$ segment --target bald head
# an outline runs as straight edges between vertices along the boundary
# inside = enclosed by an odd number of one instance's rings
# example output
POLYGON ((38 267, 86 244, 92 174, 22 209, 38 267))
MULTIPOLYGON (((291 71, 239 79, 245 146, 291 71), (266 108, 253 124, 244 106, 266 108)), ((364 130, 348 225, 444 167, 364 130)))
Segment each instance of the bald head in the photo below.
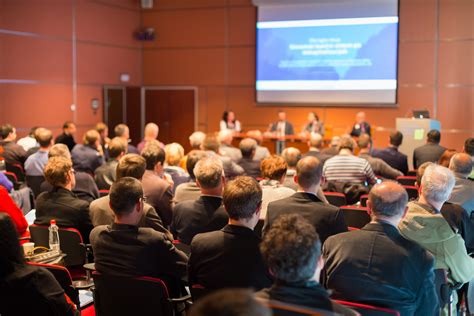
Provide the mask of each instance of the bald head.
POLYGON ((288 167, 292 168, 296 167, 296 166, 298 162, 301 158, 301 154, 300 150, 294 147, 289 147, 285 149, 284 149, 282 153, 282 156, 288 165, 288 167))
POLYGON ((365 123, 366 116, 365 112, 358 112, 356 115, 356 122, 359 124, 363 123, 364 121, 365 123))
POLYGON ((153 123, 147 123, 144 130, 144 136, 149 139, 156 139, 158 136, 159 132, 159 128, 157 124, 153 123))
POLYGON ((229 130, 223 130, 218 133, 218 139, 221 144, 231 145, 233 138, 232 132, 229 130))
POLYGON ((471 174, 473 166, 472 165, 472 161, 471 156, 465 153, 458 153, 454 155, 453 155, 450 161, 449 165, 449 169, 455 173, 459 174, 461 176, 466 178, 471 174))
POLYGON ((260 130, 251 130, 247 132, 247 137, 251 138, 257 141, 258 145, 259 143, 260 145, 263 140, 263 136, 260 130))
POLYGON ((368 206, 371 210, 372 216, 376 217, 401 218, 403 216, 408 200, 408 195, 406 191, 399 183, 392 181, 385 181, 374 186, 369 193, 368 206))
POLYGON ((322 147, 323 143, 323 136, 318 133, 312 133, 310 137, 309 144, 310 147, 314 147, 319 149, 322 147))
POLYGON ((299 186, 304 189, 307 189, 311 187, 320 183, 322 175, 322 165, 320 161, 315 157, 311 156, 307 156, 299 160, 296 167, 297 181, 299 186))

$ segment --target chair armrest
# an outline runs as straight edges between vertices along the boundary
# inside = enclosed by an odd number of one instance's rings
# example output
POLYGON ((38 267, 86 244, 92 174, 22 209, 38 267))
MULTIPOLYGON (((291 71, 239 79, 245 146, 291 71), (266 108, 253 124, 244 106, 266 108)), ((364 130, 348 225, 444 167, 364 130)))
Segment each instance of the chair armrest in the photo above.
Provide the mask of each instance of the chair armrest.
POLYGON ((168 300, 173 303, 181 303, 185 302, 189 300, 191 300, 191 295, 188 294, 188 295, 176 298, 169 298, 168 300))

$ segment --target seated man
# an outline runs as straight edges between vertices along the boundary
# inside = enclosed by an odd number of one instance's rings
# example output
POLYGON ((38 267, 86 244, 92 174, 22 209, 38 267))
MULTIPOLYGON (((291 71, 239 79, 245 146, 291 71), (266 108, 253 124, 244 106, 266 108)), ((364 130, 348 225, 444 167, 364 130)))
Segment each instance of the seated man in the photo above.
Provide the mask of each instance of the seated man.
POLYGON ((231 179, 235 177, 243 174, 244 172, 243 168, 238 165, 229 157, 221 155, 219 151, 220 144, 217 138, 211 134, 207 134, 202 145, 203 150, 205 150, 208 155, 217 157, 222 162, 225 174, 226 179, 231 179))
POLYGON ((69 151, 72 151, 76 144, 75 140, 74 139, 74 135, 77 131, 76 126, 73 122, 69 121, 64 122, 62 129, 64 129, 63 130, 62 134, 58 135, 55 140, 55 144, 64 144, 68 147, 69 151))
POLYGON ((209 157, 199 161, 194 168, 194 173, 196 177, 196 183, 201 189, 201 195, 199 199, 194 201, 190 200, 184 201, 176 205, 174 212, 173 222, 171 226, 174 236, 184 244, 189 245, 196 234, 218 230, 224 227, 228 221, 228 216, 222 205, 222 191, 225 184, 225 178, 221 161, 215 157, 209 157))
POLYGON ((50 226, 50 220, 55 219, 58 226, 61 227, 76 228, 81 234, 83 238, 86 242, 93 227, 89 215, 89 203, 78 198, 72 191, 76 181, 75 176, 75 171, 73 170, 71 161, 63 157, 52 157, 44 168, 45 180, 54 188, 50 191, 41 193, 36 200, 36 215, 35 224, 39 225, 50 226))
POLYGON ((309 149, 307 153, 303 156, 311 156, 315 157, 320 161, 323 166, 325 162, 325 161, 333 156, 333 155, 326 154, 322 152, 323 148, 323 143, 324 139, 323 139, 322 135, 321 135, 317 133, 312 133, 307 143, 309 149))
POLYGON ((147 142, 155 140, 159 143, 162 148, 164 149, 164 144, 159 141, 158 142, 159 129, 158 125, 150 122, 145 125, 144 132, 144 138, 137 146, 138 153, 139 152, 141 152, 145 146, 147 142))
POLYGON ((95 130, 90 130, 85 133, 84 138, 84 145, 78 143, 71 152, 72 159, 74 166, 74 168, 80 171, 86 172, 93 175, 95 170, 99 167, 104 164, 104 156, 102 148, 100 144, 100 137, 99 133, 95 130))
POLYGON ((48 152, 52 145, 53 136, 51 131, 47 129, 43 128, 38 128, 36 131, 37 140, 40 146, 37 152, 31 155, 26 159, 25 164, 25 174, 28 176, 44 176, 44 167, 46 166, 48 159, 48 152))
POLYGON ((263 230, 267 231, 278 217, 284 214, 292 214, 296 213, 301 215, 313 225, 318 233, 322 243, 330 236, 347 231, 347 227, 345 223, 342 211, 336 207, 325 203, 317 196, 320 186, 322 175, 322 168, 321 164, 317 158, 309 156, 302 159, 297 163, 296 177, 296 181, 298 185, 298 191, 289 197, 273 202, 268 205, 268 210, 263 230))
POLYGON ((163 166, 165 159, 165 153, 157 141, 151 141, 147 143, 142 151, 141 156, 146 160, 146 169, 141 180, 143 189, 148 203, 155 208, 165 227, 169 227, 171 223, 173 214, 173 198, 172 187, 167 181, 163 179, 163 166))
POLYGON ((247 137, 254 139, 257 143, 256 152, 254 157, 252 158, 255 160, 260 161, 270 156, 270 153, 267 147, 265 147, 261 146, 261 145, 263 141, 263 136, 261 131, 259 130, 251 130, 247 132, 247 137))
POLYGON ((243 168, 246 175, 255 178, 255 179, 261 177, 260 168, 260 161, 254 160, 253 158, 255 155, 257 146, 257 142, 251 138, 243 138, 240 143, 239 146, 241 153, 242 158, 236 163, 243 168))
MULTIPOLYGON (((474 278, 474 259, 470 257, 467 253, 463 239, 458 233, 454 231, 440 213, 442 206, 448 199, 451 193, 455 183, 454 176, 450 170, 444 167, 436 165, 431 165, 427 167, 421 180, 420 194, 419 201, 408 202, 408 211, 406 217, 399 223, 399 229, 402 236, 417 243, 422 247, 429 251, 435 258, 435 269, 447 269, 450 284, 465 283, 474 278)), ((453 305, 455 309, 457 298, 454 291, 454 300, 453 305)))
POLYGON ((401 145, 403 140, 403 135, 400 131, 390 132, 389 141, 389 145, 387 148, 380 150, 372 150, 372 156, 378 158, 382 159, 384 161, 393 168, 398 170, 404 174, 408 174, 408 163, 407 156, 399 151, 398 149, 401 145))
POLYGON ((328 238, 323 247, 323 255, 325 262, 325 286, 333 291, 333 298, 368 304, 397 310, 403 315, 437 315, 439 309, 434 283, 433 256, 417 244, 402 237, 396 227, 405 214, 408 195, 402 186, 395 182, 387 181, 373 187, 369 194, 368 207, 372 221, 360 230, 352 231, 328 238))
POLYGON ((464 153, 458 153, 452 157, 449 165, 449 169, 454 173, 455 177, 455 185, 453 189, 452 193, 449 199, 449 202, 461 205, 466 211, 469 214, 474 211, 474 182, 466 178, 471 174, 473 168, 471 158, 468 154, 464 153))
POLYGON ((144 198, 143 191, 140 181, 131 177, 121 177, 111 186, 109 203, 115 215, 114 223, 95 227, 91 233, 90 237, 95 259, 95 267, 99 273, 106 275, 128 277, 147 276, 160 278, 165 281, 172 292, 177 293, 177 288, 173 287, 186 273, 187 256, 176 248, 166 235, 151 228, 139 225, 143 218, 144 198))
MULTIPOLYGON (((180 163, 184 156, 184 148, 178 143, 175 142, 168 144, 164 147, 165 157, 164 169, 163 170, 167 177, 171 178, 173 183, 172 190, 174 193, 174 188, 180 184, 188 182, 190 178, 186 171, 180 167, 180 163)), ((148 144, 155 143, 159 148, 159 141, 153 140, 146 143, 148 144)))
MULTIPOLYGON (((464 145, 463 152, 464 152, 470 156, 474 166, 474 137, 473 139, 472 137, 465 140, 464 145)), ((474 180, 474 167, 471 173, 468 177, 468 179, 473 180, 474 180)))
MULTIPOLYGON (((116 169, 116 176, 117 180, 124 177, 132 177, 140 181, 145 173, 146 163, 144 158, 136 154, 127 154, 120 159, 116 169)), ((111 225, 115 219, 115 214, 110 206, 110 195, 107 195, 92 202, 90 206, 90 217, 94 226, 105 225, 111 225)), ((144 206, 141 219, 137 224, 140 227, 148 227, 163 233, 169 237, 172 241, 172 235, 163 225, 163 223, 156 211, 150 204, 144 202, 144 206)))
POLYGON ((381 159, 373 157, 370 154, 372 145, 371 144, 371 139, 368 134, 363 133, 359 137, 357 141, 360 150, 358 156, 368 161, 374 173, 377 175, 387 179, 395 179, 399 176, 405 175, 400 171, 389 166, 386 162, 381 159))
POLYGON ((288 166, 284 182, 283 181, 283 186, 290 188, 294 190, 297 190, 297 185, 294 180, 294 178, 296 174, 296 166, 298 162, 301 158, 302 156, 300 150, 294 147, 288 147, 283 150, 283 151, 281 155, 283 159, 284 159, 288 166))
POLYGON ((435 130, 430 130, 427 135, 426 144, 415 149, 413 155, 413 163, 414 169, 416 169, 425 162, 437 162, 443 153, 445 152, 446 148, 439 145, 441 137, 440 131, 435 130))
POLYGON ((23 165, 27 157, 26 151, 23 148, 23 147, 15 143, 17 136, 15 127, 9 124, 5 124, 0 127, 0 134, 1 138, 0 143, 0 148, 3 148, 3 150, 0 150, 0 157, 3 157, 6 163, 11 165, 16 164, 23 165))
POLYGON ((116 169, 118 162, 122 156, 127 153, 127 143, 123 139, 119 137, 115 137, 109 142, 108 147, 108 159, 106 163, 95 170, 95 181, 97 185, 99 190, 109 190, 112 183, 116 181, 116 169))
POLYGON ((236 162, 237 162, 242 158, 241 151, 233 146, 232 147, 233 133, 231 130, 221 130, 218 135, 218 139, 220 143, 220 146, 219 151, 236 162))
POLYGON ((196 182, 196 178, 194 174, 194 168, 198 161, 206 157, 206 153, 201 150, 193 150, 188 153, 186 161, 186 169, 190 177, 190 181, 179 185, 176 188, 174 198, 174 202, 177 203, 188 200, 198 200, 201 194, 201 190, 196 182))
POLYGON ((225 288, 233 288, 250 287, 257 290, 271 285, 271 279, 261 257, 259 250, 260 239, 253 230, 258 222, 261 205, 262 191, 256 180, 250 177, 240 176, 226 184, 223 195, 225 209, 229 216, 229 223, 220 230, 196 235, 191 244, 191 253, 189 261, 188 278, 190 284, 199 284, 210 290, 225 288))
POLYGON ((324 264, 321 255, 321 242, 318 235, 313 226, 298 214, 287 214, 279 217, 264 236, 260 248, 263 257, 275 279, 273 286, 256 293, 257 298, 279 301, 284 303, 335 312, 344 315, 359 315, 353 311, 331 301, 329 294, 319 283, 321 270, 324 264))
POLYGON ((115 126, 114 131, 116 137, 119 137, 125 141, 127 145, 127 153, 140 154, 137 148, 129 143, 130 141, 130 134, 129 127, 125 124, 117 124, 119 125, 115 126))

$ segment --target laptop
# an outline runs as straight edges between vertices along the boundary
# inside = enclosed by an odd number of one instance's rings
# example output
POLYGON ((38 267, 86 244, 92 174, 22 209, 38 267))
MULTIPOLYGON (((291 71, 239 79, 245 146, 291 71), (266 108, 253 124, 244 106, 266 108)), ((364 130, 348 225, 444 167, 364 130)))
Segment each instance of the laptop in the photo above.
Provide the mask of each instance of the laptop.
POLYGON ((429 111, 427 110, 413 110, 413 117, 416 118, 422 119, 431 117, 429 115, 429 111))

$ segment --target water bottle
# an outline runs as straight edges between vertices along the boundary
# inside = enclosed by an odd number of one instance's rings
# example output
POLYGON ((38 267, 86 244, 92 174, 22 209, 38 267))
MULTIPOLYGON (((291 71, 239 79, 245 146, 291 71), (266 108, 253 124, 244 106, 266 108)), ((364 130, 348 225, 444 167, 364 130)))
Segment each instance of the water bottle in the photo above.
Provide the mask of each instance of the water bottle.
POLYGON ((59 229, 57 225, 56 224, 56 220, 52 219, 50 222, 49 233, 49 246, 51 250, 55 251, 60 252, 60 246, 59 233, 59 229))

